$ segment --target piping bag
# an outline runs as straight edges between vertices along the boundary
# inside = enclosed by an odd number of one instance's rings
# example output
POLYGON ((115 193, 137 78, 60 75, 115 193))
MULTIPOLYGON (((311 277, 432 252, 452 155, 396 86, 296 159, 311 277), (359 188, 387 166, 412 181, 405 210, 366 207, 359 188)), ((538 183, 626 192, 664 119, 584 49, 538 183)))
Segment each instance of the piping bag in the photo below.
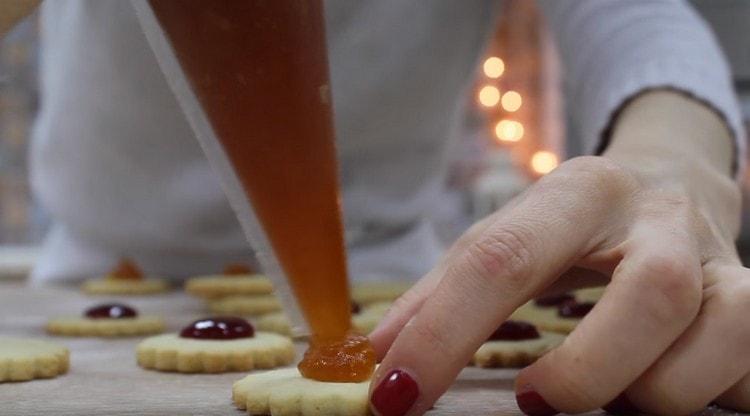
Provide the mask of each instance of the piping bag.
POLYGON ((350 308, 332 114, 322 0, 285 1, 239 0, 218 2, 206 1, 132 0, 141 26, 180 105, 223 187, 244 231, 264 270, 270 278, 291 322, 294 336, 308 335, 310 326, 317 335, 340 336, 350 328, 350 308))

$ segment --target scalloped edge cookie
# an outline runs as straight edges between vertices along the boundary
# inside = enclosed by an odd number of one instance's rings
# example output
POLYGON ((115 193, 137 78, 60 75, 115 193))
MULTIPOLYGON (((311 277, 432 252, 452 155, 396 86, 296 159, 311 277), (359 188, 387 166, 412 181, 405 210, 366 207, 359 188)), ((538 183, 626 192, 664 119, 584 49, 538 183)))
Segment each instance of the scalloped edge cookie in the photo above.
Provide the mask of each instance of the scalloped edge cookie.
POLYGON ((46 327, 47 332, 54 335, 73 336, 121 337, 154 334, 163 332, 165 328, 164 322, 161 318, 153 316, 140 316, 133 318, 99 318, 95 319, 82 317, 64 317, 51 319, 48 323, 46 327))
POLYGON ((160 335, 145 339, 136 348, 137 363, 143 368, 161 371, 188 373, 218 373, 273 368, 289 364, 295 359, 295 350, 291 339, 281 335, 265 332, 256 332, 253 337, 227 340, 204 340, 181 337, 175 333, 160 335))
POLYGON ((558 307, 542 307, 536 306, 532 301, 523 305, 514 312, 509 319, 526 321, 531 323, 541 330, 554 332, 562 334, 568 334, 572 332, 581 320, 580 318, 566 318, 558 316, 558 307))
POLYGON ((235 404, 239 409, 246 410, 249 415, 294 416, 364 416, 370 414, 368 404, 369 380, 358 383, 338 383, 322 382, 304 378, 295 367, 258 373, 249 375, 233 384, 232 393, 232 398, 235 404))
POLYGON ((486 341, 475 353, 472 359, 472 364, 484 368, 510 368, 523 367, 531 364, 550 350, 558 345, 565 339, 565 335, 557 333, 541 331, 540 338, 516 341, 498 340, 486 341))
POLYGON ((105 278, 90 279, 84 282, 81 287, 83 292, 93 295, 139 295, 163 293, 169 290, 170 286, 166 280, 157 278, 147 278, 140 280, 119 279, 115 278, 103 277, 105 278))
POLYGON ((273 286, 271 281, 268 277, 258 274, 230 275, 217 274, 213 275, 198 276, 188 279, 185 285, 185 291, 194 296, 207 299, 215 299, 233 295, 260 295, 273 293, 273 286))
POLYGON ((42 378, 51 378, 66 373, 69 368, 69 350, 62 346, 45 340, 21 338, 0 337, 0 383, 7 382, 27 381, 42 378))
POLYGON ((416 282, 402 281, 365 281, 353 283, 351 287, 351 297, 353 301, 360 305, 365 306, 373 303, 386 301, 391 302, 398 298, 410 288, 416 282))
POLYGON ((254 316, 283 310, 281 304, 277 297, 273 295, 258 295, 254 296, 232 296, 210 301, 208 303, 209 310, 214 313, 236 315, 254 316))
MULTIPOLYGON (((360 313, 352 315, 352 327, 357 333, 366 335, 373 331, 390 307, 391 302, 377 302, 364 307, 360 313)), ((253 319, 254 323, 259 330, 264 331, 272 332, 284 335, 291 336, 292 332, 290 323, 283 311, 264 314, 253 319)))

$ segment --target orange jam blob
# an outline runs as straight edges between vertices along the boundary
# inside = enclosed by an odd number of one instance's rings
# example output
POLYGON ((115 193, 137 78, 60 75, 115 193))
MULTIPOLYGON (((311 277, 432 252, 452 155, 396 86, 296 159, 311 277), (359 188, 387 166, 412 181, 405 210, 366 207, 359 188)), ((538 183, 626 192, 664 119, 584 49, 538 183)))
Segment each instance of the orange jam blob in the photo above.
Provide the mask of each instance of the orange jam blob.
POLYGON ((252 274, 254 271, 249 267, 244 264, 238 263, 232 263, 225 266, 222 275, 243 275, 252 274))
POLYGON ((122 258, 114 269, 110 272, 109 276, 119 279, 139 280, 143 278, 143 274, 139 267, 132 260, 128 258, 122 258))
POLYGON ((368 380, 374 371, 376 360, 375 352, 367 337, 350 333, 346 338, 333 340, 329 339, 322 340, 314 338, 310 341, 310 345, 298 367, 299 371, 304 377, 324 382, 360 382, 368 380))

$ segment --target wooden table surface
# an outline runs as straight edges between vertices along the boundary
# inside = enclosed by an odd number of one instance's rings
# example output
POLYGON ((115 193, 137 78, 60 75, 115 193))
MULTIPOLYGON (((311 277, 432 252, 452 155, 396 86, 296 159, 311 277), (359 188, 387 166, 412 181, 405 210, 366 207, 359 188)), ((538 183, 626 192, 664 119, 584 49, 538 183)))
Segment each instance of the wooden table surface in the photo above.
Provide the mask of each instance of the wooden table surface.
MULTIPOLYGON (((166 319, 169 331, 176 331, 188 322, 206 315, 201 302, 178 292, 160 296, 119 298, 109 297, 88 297, 71 288, 27 288, 18 283, 0 283, 0 335, 48 338, 68 347, 71 352, 71 368, 67 374, 54 379, 0 384, 0 415, 143 415, 226 415, 239 416, 244 414, 233 406, 231 400, 231 387, 233 382, 244 376, 241 372, 216 375, 187 375, 143 370, 135 364, 134 349, 140 338, 114 339, 49 337, 42 328, 49 317, 80 314, 86 307, 106 301, 121 300, 138 308, 141 313, 162 315, 166 319)), ((515 403, 513 392, 514 370, 490 370, 467 368, 447 393, 428 415, 522 415, 515 403)), ((708 408, 701 416, 735 414, 708 408)), ((300 344, 298 348, 301 352, 305 345, 300 344)))

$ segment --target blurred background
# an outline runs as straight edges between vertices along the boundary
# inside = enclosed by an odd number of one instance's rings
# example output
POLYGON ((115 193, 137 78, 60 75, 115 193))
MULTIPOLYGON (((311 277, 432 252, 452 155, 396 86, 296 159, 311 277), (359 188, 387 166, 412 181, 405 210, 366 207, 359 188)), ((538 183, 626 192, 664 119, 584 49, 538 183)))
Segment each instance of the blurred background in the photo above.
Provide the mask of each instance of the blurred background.
MULTIPOLYGON (((476 71, 476 85, 466 97, 465 120, 459 132, 461 143, 454 154, 452 173, 445 186, 451 189, 454 200, 443 207, 445 220, 440 231, 446 241, 452 240, 474 219, 485 215, 500 206, 538 177, 553 169, 568 156, 580 154, 584 150, 573 147, 576 141, 565 139, 577 134, 575 125, 568 122, 560 84, 560 68, 554 45, 532 0, 507 1, 506 10, 498 21, 494 37, 476 71)), ((38 105, 37 93, 38 27, 36 16, 31 16, 0 43, 0 276, 22 276, 31 266, 48 224, 48 218, 30 192, 27 159, 30 132, 38 105)), ((750 121, 750 24, 750 0, 692 0, 692 4, 711 25, 731 64, 735 83, 746 119, 750 121)), ((750 263, 750 210, 745 202, 743 231, 737 245, 745 263, 750 263)), ((750 198, 750 174, 743 178, 744 202, 750 198)))

